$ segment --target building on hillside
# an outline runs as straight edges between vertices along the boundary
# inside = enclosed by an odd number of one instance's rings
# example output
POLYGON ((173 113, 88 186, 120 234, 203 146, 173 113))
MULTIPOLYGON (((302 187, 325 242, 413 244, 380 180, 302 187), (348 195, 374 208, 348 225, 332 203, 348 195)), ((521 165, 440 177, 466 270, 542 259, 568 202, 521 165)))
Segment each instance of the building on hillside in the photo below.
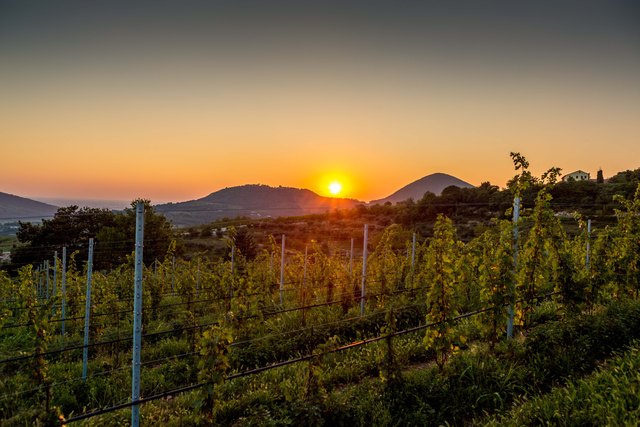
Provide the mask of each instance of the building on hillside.
POLYGON ((566 175, 562 176, 562 181, 567 182, 579 181, 583 181, 590 180, 590 173, 580 170, 579 170, 566 175))

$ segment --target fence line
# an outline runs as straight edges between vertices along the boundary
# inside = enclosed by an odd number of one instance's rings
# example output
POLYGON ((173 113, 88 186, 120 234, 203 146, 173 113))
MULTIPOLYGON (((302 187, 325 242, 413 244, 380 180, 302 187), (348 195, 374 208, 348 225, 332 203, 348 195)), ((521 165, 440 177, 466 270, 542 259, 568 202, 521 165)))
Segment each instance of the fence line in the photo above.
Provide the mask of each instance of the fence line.
MULTIPOLYGON (((445 323, 454 322, 487 312, 506 305, 499 306, 494 306, 477 310, 459 315, 447 320, 428 323, 399 331, 353 342, 336 348, 327 350, 319 353, 308 354, 284 361, 278 362, 265 366, 226 376, 224 380, 231 380, 256 374, 281 367, 310 360, 323 355, 327 354, 340 352, 358 347, 383 340, 390 336, 393 337, 402 335, 425 329, 445 323)), ((78 415, 61 421, 61 424, 74 422, 115 411, 142 404, 174 395, 196 390, 211 383, 206 381, 167 391, 148 397, 87 413, 78 415)), ((530 300, 517 300, 518 303, 543 299, 559 294, 559 292, 553 292, 535 297, 530 300)))
MULTIPOLYGON (((0 365, 2 364, 25 360, 36 357, 47 356, 85 348, 84 344, 80 344, 40 353, 35 353, 7 358, 0 360, 0 365)), ((275 316, 282 313, 302 310, 319 307, 343 303, 343 300, 337 300, 332 302, 315 304, 276 311, 270 313, 252 314, 237 319, 240 320, 248 320, 262 316, 266 317, 275 316)), ((142 334, 142 338, 157 336, 188 330, 198 329, 219 324, 218 321, 201 324, 188 326, 168 330, 142 334)), ((100 341, 86 344, 86 347, 93 347, 131 341, 133 336, 106 341, 100 341)), ((369 294, 366 298, 373 298, 381 296, 391 296, 393 293, 377 293, 375 294, 369 294)), ((419 288, 415 289, 410 289, 402 291, 402 293, 411 293, 424 288, 419 288)), ((323 325, 316 325, 317 328, 323 325)), ((351 293, 344 293, 348 295, 351 293)))

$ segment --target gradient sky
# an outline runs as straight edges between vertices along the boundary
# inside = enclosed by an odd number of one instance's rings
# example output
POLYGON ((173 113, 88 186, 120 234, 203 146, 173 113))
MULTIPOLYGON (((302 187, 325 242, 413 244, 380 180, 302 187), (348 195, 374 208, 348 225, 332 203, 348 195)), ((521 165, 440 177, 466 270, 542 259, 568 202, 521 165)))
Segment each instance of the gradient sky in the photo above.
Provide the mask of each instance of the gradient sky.
POLYGON ((605 175, 640 166, 640 3, 635 1, 332 1, 66 1, 0 1, 0 191, 26 196, 117 199, 149 198, 154 202, 187 200, 200 197, 224 187, 252 183, 310 188, 323 195, 331 178, 344 180, 345 196, 366 200, 384 197, 409 182, 436 171, 449 173, 477 185, 487 180, 502 187, 514 173, 508 152, 519 151, 528 158, 536 175, 555 165, 567 172, 603 168, 605 175))

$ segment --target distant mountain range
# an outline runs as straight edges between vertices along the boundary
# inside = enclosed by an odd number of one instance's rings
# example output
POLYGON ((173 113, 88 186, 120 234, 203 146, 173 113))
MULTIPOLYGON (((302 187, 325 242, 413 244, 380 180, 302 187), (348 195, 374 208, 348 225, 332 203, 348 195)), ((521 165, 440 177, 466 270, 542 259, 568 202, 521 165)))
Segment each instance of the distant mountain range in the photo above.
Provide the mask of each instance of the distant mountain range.
MULTIPOLYGON (((256 184, 239 186, 222 189, 200 199, 175 203, 160 204, 155 206, 156 211, 163 214, 172 221, 175 226, 188 226, 208 223, 221 218, 243 216, 254 218, 289 216, 297 216, 325 212, 337 209, 350 209, 363 202, 353 199, 323 197, 310 190, 287 187, 274 187, 256 184)), ((371 201, 370 204, 396 203, 411 198, 419 201, 427 191, 438 195, 448 186, 457 186, 463 188, 472 188, 472 185, 453 176, 441 173, 436 173, 424 177, 402 188, 385 198, 371 201)), ((19 219, 36 221, 42 218, 52 217, 57 210, 56 206, 17 196, 0 192, 0 220, 6 222, 19 219)))
MULTIPOLYGON (((323 197, 309 190, 286 187, 272 187, 264 185, 244 185, 222 189, 200 199, 184 202, 155 205, 156 211, 165 215, 177 226, 186 226, 202 224, 226 217, 231 218, 239 216, 245 216, 253 218, 287 216, 296 216, 324 212, 336 209, 350 209, 363 202, 357 200, 323 197)), ((445 188, 452 185, 464 188, 470 188, 474 186, 448 174, 436 173, 422 178, 402 188, 386 198, 372 201, 371 204, 391 202, 396 203, 411 198, 418 200, 428 191, 438 194, 445 188)))
POLYGON ((226 217, 247 216, 253 218, 287 216, 296 216, 324 212, 336 209, 348 209, 362 203, 353 199, 347 199, 323 197, 309 190, 286 187, 272 187, 265 185, 244 185, 222 189, 200 199, 184 202, 163 204, 155 206, 156 211, 165 215, 177 226, 185 226, 202 224, 226 217))
POLYGON ((58 208, 55 206, 30 199, 6 193, 0 192, 0 221, 7 222, 20 220, 27 221, 38 221, 44 218, 52 217, 58 208))
POLYGON ((131 200, 96 199, 61 198, 47 197, 37 197, 35 200, 57 206, 70 206, 75 205, 79 207, 86 207, 119 211, 121 211, 127 208, 131 207, 131 200))
POLYGON ((473 188, 473 185, 453 176, 442 173, 434 173, 419 179, 401 188, 389 196, 385 198, 371 201, 370 204, 383 204, 387 202, 394 203, 400 202, 411 198, 417 201, 423 197, 426 192, 430 192, 435 194, 440 195, 444 189, 450 186, 456 186, 462 188, 473 188))

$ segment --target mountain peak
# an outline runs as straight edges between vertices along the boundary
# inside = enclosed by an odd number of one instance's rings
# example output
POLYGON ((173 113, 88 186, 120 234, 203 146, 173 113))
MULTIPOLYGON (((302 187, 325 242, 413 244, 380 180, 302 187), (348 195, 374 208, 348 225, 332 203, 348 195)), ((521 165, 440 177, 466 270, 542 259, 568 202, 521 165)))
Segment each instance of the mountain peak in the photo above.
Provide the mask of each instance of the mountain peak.
POLYGON ((259 184, 247 184, 238 186, 224 188, 199 199, 185 202, 157 205, 156 210, 171 219, 177 225, 188 225, 201 224, 225 217, 246 216, 257 218, 262 217, 293 216, 325 212, 330 210, 351 208, 360 202, 350 199, 323 197, 310 190, 283 186, 275 187, 259 184))
POLYGON ((0 219, 5 220, 13 219, 17 220, 21 219, 26 220, 38 220, 44 217, 50 217, 54 215, 58 207, 26 198, 6 193, 0 192, 0 219))
POLYGON ((438 172, 423 177, 403 187, 385 198, 371 201, 368 203, 372 204, 397 203, 411 198, 415 200, 421 199, 426 192, 431 192, 437 195, 441 194, 444 189, 450 186, 456 186, 462 188, 473 188, 473 185, 449 174, 438 172))

